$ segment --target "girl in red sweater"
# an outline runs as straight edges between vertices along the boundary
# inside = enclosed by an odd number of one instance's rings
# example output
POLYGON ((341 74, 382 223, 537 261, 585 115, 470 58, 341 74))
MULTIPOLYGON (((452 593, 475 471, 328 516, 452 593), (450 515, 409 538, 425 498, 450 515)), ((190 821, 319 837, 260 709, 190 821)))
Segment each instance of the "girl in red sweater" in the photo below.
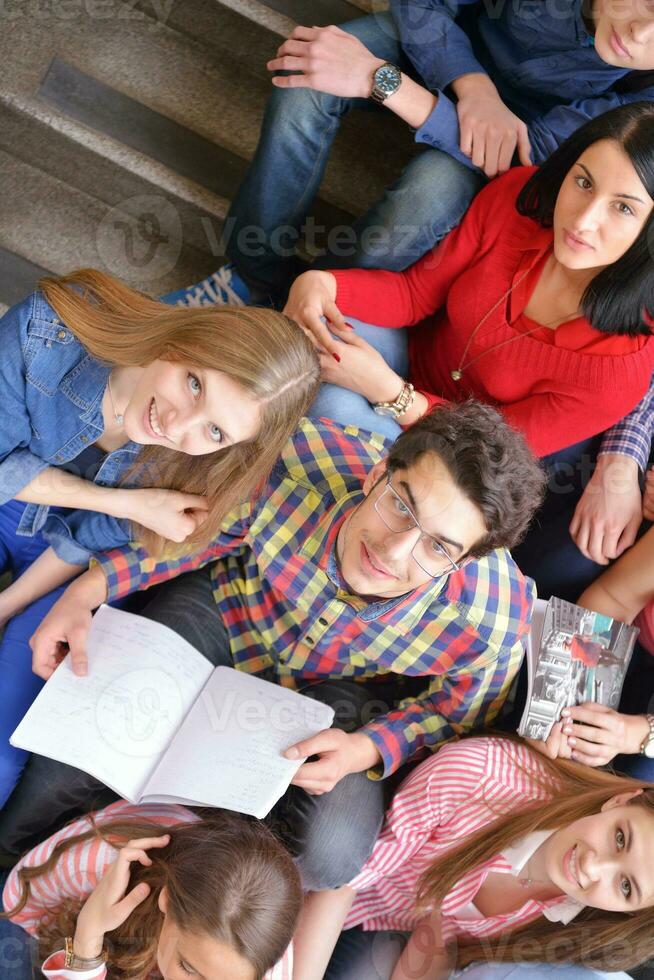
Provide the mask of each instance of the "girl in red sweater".
POLYGON ((285 311, 310 332, 320 350, 324 384, 312 412, 393 436, 440 402, 474 397, 494 405, 525 435, 537 456, 549 455, 599 433, 627 414, 646 393, 654 366, 654 348, 649 325, 654 306, 654 266, 649 246, 654 220, 654 107, 648 102, 619 107, 579 128, 541 168, 516 168, 489 184, 476 198, 462 222, 439 246, 402 273, 372 270, 308 271, 294 282, 285 311), (349 326, 353 316, 365 322, 349 326))

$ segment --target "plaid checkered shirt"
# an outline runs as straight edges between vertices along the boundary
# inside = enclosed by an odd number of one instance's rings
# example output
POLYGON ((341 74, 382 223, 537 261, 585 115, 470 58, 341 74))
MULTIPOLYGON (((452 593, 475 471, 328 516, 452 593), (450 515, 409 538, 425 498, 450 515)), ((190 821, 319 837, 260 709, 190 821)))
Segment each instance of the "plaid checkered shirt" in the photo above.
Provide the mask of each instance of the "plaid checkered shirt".
POLYGON ((506 549, 498 549, 399 598, 372 602, 350 593, 339 571, 335 550, 337 534, 345 518, 364 498, 362 484, 369 470, 386 455, 390 442, 352 427, 305 419, 287 446, 262 495, 228 514, 219 534, 203 552, 173 560, 156 560, 134 544, 97 557, 107 579, 109 600, 143 589, 211 562, 217 612, 227 629, 235 668, 254 673, 273 666, 281 683, 296 686, 318 680, 345 678, 372 683, 376 677, 388 681, 392 674, 424 679, 424 688, 370 721, 363 729, 379 750, 383 763, 369 776, 387 776, 412 757, 474 727, 489 723, 499 710, 520 664, 535 596, 534 584, 522 575, 506 549))

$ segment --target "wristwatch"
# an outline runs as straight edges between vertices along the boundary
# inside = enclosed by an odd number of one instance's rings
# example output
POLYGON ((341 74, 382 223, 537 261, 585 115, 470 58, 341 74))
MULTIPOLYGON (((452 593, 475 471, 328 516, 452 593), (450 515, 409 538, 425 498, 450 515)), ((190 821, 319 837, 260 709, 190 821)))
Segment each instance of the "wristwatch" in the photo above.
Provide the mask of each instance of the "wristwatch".
POLYGON ((373 75, 373 86, 370 97, 374 101, 381 104, 399 89, 402 79, 401 69, 389 62, 387 62, 377 68, 373 75))
POLYGON ((648 713, 646 716, 649 726, 649 732, 641 744, 640 749, 640 754, 645 756, 650 759, 654 758, 654 715, 648 713))
POLYGON ((373 405, 374 410, 378 415, 391 417, 398 419, 410 408, 413 403, 415 396, 415 390, 413 385, 409 381, 404 381, 402 389, 397 397, 394 401, 379 402, 373 405))
POLYGON ((65 937, 65 955, 64 966, 69 969, 82 971, 94 969, 105 964, 107 960, 107 953, 104 949, 99 956, 91 958, 85 958, 77 956, 74 952, 74 941, 73 937, 65 937))

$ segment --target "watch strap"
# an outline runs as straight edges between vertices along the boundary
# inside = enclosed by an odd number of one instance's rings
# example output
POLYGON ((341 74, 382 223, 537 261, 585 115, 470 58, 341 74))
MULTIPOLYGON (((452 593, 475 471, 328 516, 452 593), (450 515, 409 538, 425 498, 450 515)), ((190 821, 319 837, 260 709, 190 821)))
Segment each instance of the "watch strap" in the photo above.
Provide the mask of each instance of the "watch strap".
POLYGON ((405 381, 399 394, 395 400, 388 402, 379 402, 374 405, 376 409, 380 408, 393 413, 397 419, 402 416, 412 405, 415 397, 415 390, 413 385, 409 382, 405 381))
POLYGON ((641 744, 640 749, 640 754, 645 756, 647 747, 654 741, 654 714, 648 714, 645 715, 649 725, 649 732, 641 744))
POLYGON ((73 937, 65 937, 65 957, 64 964, 66 968, 74 970, 82 971, 94 969, 104 965, 107 960, 107 953, 104 949, 99 956, 90 958, 85 958, 77 956, 74 951, 74 941, 73 937))

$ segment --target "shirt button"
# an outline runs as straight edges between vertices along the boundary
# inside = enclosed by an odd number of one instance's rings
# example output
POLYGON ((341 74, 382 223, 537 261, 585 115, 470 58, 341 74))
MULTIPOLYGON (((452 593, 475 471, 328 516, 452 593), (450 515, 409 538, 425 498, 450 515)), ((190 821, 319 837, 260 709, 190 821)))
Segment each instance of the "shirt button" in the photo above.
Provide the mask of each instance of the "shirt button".
POLYGON ((65 330, 59 330, 57 333, 57 338, 61 340, 65 339, 67 335, 65 330))
POLYGON ((55 458, 58 461, 63 461, 64 459, 63 455, 61 454, 57 454, 55 458))
POLYGON ((310 645, 313 645, 315 641, 314 641, 312 637, 308 636, 306 638, 306 643, 310 645))
POLYGON ((328 621, 323 617, 320 617, 318 620, 319 624, 323 626, 327 626, 328 625, 328 621))
POLYGON ((81 438, 82 443, 86 443, 88 442, 88 438, 86 435, 82 435, 81 438))

